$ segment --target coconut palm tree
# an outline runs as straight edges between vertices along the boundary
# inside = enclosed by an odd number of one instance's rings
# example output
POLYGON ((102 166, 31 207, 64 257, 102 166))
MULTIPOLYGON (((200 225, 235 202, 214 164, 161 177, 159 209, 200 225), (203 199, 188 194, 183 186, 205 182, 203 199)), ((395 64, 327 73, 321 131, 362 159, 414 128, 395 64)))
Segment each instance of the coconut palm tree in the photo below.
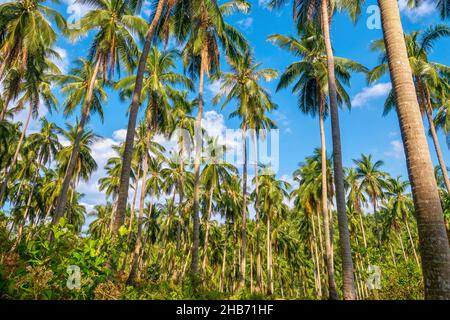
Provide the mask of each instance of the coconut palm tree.
MULTIPOLYGON (((42 48, 51 48, 57 40, 57 33, 50 22, 55 22, 57 28, 65 33, 67 25, 63 16, 54 9, 44 5, 44 0, 24 0, 22 1, 12 1, 0 4, 0 30, 2 30, 0 36, 0 55, 2 58, 2 63, 0 67, 0 80, 5 77, 9 72, 14 73, 18 83, 22 82, 26 74, 26 70, 28 67, 29 59, 33 59, 37 55, 42 55, 42 48)), ((9 92, 1 108, 0 121, 5 119, 7 109, 13 95, 9 92)))
MULTIPOLYGON (((336 3, 328 0, 315 1, 307 0, 293 0, 293 5, 294 19, 300 29, 312 22, 320 26, 325 44, 325 49, 327 61, 328 92, 332 130, 333 156, 335 189, 336 195, 336 204, 338 213, 339 237, 341 245, 341 252, 343 263, 343 289, 344 299, 355 300, 355 289, 353 271, 353 263, 352 259, 345 200, 344 171, 342 160, 342 152, 338 108, 338 89, 336 81, 335 68, 335 63, 330 32, 330 26, 334 12, 336 11, 336 3)), ((269 6, 273 8, 281 8, 289 0, 270 0, 269 6)))
POLYGON ((233 0, 220 5, 217 0, 196 0, 192 1, 179 1, 175 8, 175 36, 180 42, 185 44, 182 54, 184 67, 193 79, 199 78, 198 97, 198 110, 195 128, 194 193, 194 203, 193 214, 194 230, 193 234, 194 242, 192 249, 191 268, 191 275, 197 278, 199 259, 199 220, 200 178, 201 146, 201 126, 203 111, 203 91, 205 74, 209 76, 220 71, 220 57, 219 46, 221 46, 228 57, 236 57, 238 51, 246 48, 247 44, 244 38, 239 32, 224 21, 224 16, 236 11, 247 12, 250 6, 245 0, 233 0))
MULTIPOLYGON (((450 182, 444 161, 438 139, 433 119, 433 107, 432 98, 433 89, 439 86, 443 82, 439 74, 449 68, 447 66, 429 61, 428 56, 432 49, 435 41, 450 36, 450 27, 443 25, 438 25, 430 27, 422 32, 414 32, 405 35, 405 40, 417 95, 419 99, 419 104, 422 114, 426 114, 437 157, 443 173, 444 181, 447 189, 450 193, 450 182)), ((389 71, 385 47, 383 39, 371 43, 372 50, 381 51, 380 61, 383 62, 371 71, 368 78, 370 83, 378 79, 389 71)), ((385 115, 395 108, 395 97, 392 91, 388 96, 383 114, 385 115)))
MULTIPOLYGON (((142 52, 141 52, 138 64, 131 102, 129 110, 129 118, 123 156, 123 169, 121 173, 116 220, 113 232, 117 233, 120 227, 124 223, 127 204, 131 166, 133 158, 134 141, 137 117, 141 101, 141 96, 143 88, 143 84, 147 61, 151 46, 155 38, 155 34, 159 29, 159 33, 164 34, 167 41, 169 26, 169 19, 172 13, 173 8, 179 0, 154 0, 152 5, 156 8, 152 16, 151 21, 148 25, 142 52)), ((143 1, 130 1, 132 9, 137 13, 141 10, 143 1)))
POLYGON ((247 128, 255 130, 259 123, 260 115, 267 111, 271 111, 277 107, 272 101, 270 95, 267 90, 262 87, 260 83, 261 80, 269 81, 277 78, 277 70, 266 68, 261 69, 259 64, 255 64, 252 54, 247 51, 241 56, 235 59, 228 59, 231 71, 220 74, 223 81, 221 92, 214 99, 217 103, 223 96, 225 99, 222 108, 235 99, 238 103, 237 110, 230 114, 231 117, 238 117, 242 119, 241 126, 242 133, 244 161, 243 166, 243 205, 241 238, 242 236, 240 275, 240 281, 239 288, 245 287, 246 269, 246 243, 247 199, 247 128))
POLYGON ((395 94, 397 115, 399 119, 408 170, 409 178, 411 184, 418 224, 422 265, 425 287, 425 299, 450 299, 450 290, 448 284, 450 280, 450 252, 437 185, 433 172, 433 167, 423 126, 412 74, 408 59, 408 54, 404 39, 398 4, 392 0, 379 0, 381 17, 389 68, 395 94))
MULTIPOLYGON (((129 7, 128 1, 120 0, 81 0, 80 3, 86 3, 94 8, 79 20, 80 28, 71 32, 71 38, 76 39, 87 34, 93 30, 98 30, 94 37, 89 57, 92 64, 82 63, 89 68, 79 75, 86 84, 75 103, 71 103, 73 108, 81 104, 81 114, 78 131, 78 138, 75 142, 72 156, 64 178, 60 195, 58 199, 53 223, 57 223, 64 213, 70 183, 75 165, 75 160, 79 151, 79 144, 85 127, 96 99, 95 92, 100 85, 99 74, 103 81, 113 78, 115 70, 120 71, 122 64, 130 73, 134 67, 134 58, 138 53, 138 48, 133 33, 142 34, 146 26, 145 21, 141 18, 132 14, 129 7)), ((61 79, 62 83, 75 81, 69 77, 61 79)))
POLYGON ((381 166, 384 164, 383 161, 379 160, 375 162, 372 161, 372 155, 366 155, 362 154, 360 159, 352 160, 356 166, 356 176, 360 181, 359 187, 368 195, 372 203, 375 220, 377 240, 379 248, 381 245, 381 236, 379 222, 379 216, 377 210, 377 206, 378 202, 384 195, 383 188, 385 184, 386 173, 380 170, 381 166))
POLYGON ((266 244, 267 252, 267 294, 270 295, 274 293, 273 280, 273 260, 272 237, 272 223, 278 219, 281 219, 287 213, 287 206, 284 200, 289 197, 288 189, 290 188, 289 183, 281 180, 277 180, 273 174, 269 174, 261 177, 260 186, 260 207, 262 212, 266 219, 267 237, 267 246, 266 244))
POLYGON ((3 200, 10 177, 18 159, 31 118, 37 118, 42 103, 51 113, 56 107, 58 101, 51 90, 52 80, 52 76, 59 73, 59 69, 48 59, 48 55, 58 55, 55 51, 49 48, 42 47, 37 57, 28 57, 25 75, 23 81, 19 86, 20 97, 17 101, 17 110, 22 110, 28 104, 28 110, 25 122, 23 126, 21 135, 17 143, 15 152, 5 175, 0 192, 0 202, 3 200))
MULTIPOLYGON (((324 127, 324 118, 328 115, 329 109, 328 103, 326 97, 328 90, 327 61, 324 42, 319 29, 313 25, 309 25, 301 36, 300 42, 294 38, 280 35, 273 35, 268 37, 274 44, 286 49, 296 56, 305 57, 302 61, 296 62, 288 66, 282 75, 278 84, 277 91, 290 85, 295 82, 292 92, 298 95, 298 105, 301 111, 306 114, 311 114, 314 118, 317 114, 319 117, 322 157, 322 178, 326 179, 326 147, 324 127)), ((343 85, 348 85, 351 74, 351 72, 367 72, 365 67, 351 60, 335 56, 338 100, 339 105, 346 104, 350 108, 351 106, 349 97, 343 85)), ((331 299, 338 299, 335 285, 333 265, 331 258, 332 256, 329 232, 325 231, 327 265, 329 280, 329 291, 331 299)), ((324 220, 324 229, 330 231, 328 213, 328 200, 326 183, 324 179, 322 182, 322 212, 324 220)))
POLYGON ((202 171, 200 178, 201 183, 207 192, 208 200, 208 205, 205 223, 205 231, 203 251, 203 257, 201 269, 203 275, 205 275, 205 271, 208 255, 207 256, 209 235, 209 225, 213 208, 214 194, 218 192, 219 196, 221 192, 221 185, 223 185, 230 181, 232 174, 237 174, 237 169, 232 164, 224 162, 224 152, 225 146, 219 144, 217 137, 208 140, 207 151, 208 156, 205 160, 205 166, 202 171))

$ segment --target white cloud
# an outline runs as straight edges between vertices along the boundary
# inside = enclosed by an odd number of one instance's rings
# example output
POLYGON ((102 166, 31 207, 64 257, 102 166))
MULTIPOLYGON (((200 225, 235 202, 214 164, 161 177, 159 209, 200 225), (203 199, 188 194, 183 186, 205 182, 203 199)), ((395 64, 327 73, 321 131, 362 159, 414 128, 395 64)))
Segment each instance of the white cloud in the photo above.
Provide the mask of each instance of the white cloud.
MULTIPOLYGON (((34 119, 32 114, 28 126, 26 135, 36 132, 40 131, 40 118, 44 117, 48 112, 48 109, 44 106, 42 102, 41 102, 39 106, 38 116, 34 119)), ((26 121, 28 115, 29 109, 29 105, 25 105, 25 108, 23 109, 19 112, 14 115, 13 120, 15 122, 21 122, 22 124, 22 129, 26 121)))
POLYGON ((57 46, 53 48, 59 55, 60 57, 60 59, 56 58, 52 58, 52 62, 56 64, 56 65, 60 70, 63 74, 66 74, 68 70, 69 61, 68 58, 67 50, 66 50, 63 48, 57 46))
POLYGON ((221 88, 223 84, 223 81, 221 80, 215 80, 211 82, 207 87, 208 92, 213 96, 215 96, 221 92, 221 88))
POLYGON ((248 17, 237 21, 237 25, 241 27, 244 30, 248 30, 252 27, 253 23, 253 19, 252 17, 248 17))
POLYGON ((125 141, 126 137, 127 131, 126 129, 121 129, 114 131, 112 135, 113 139, 115 139, 117 141, 125 141))
POLYGON ((376 84, 370 87, 366 87, 362 89, 362 91, 355 95, 351 102, 353 107, 361 107, 365 105, 372 100, 382 97, 385 97, 389 92, 392 88, 392 84, 390 82, 386 83, 382 83, 376 84))
POLYGON ((258 0, 258 5, 262 7, 267 7, 268 3, 269 5, 270 0, 258 0))
POLYGON ((428 17, 432 15, 436 12, 436 4, 432 1, 428 0, 422 1, 418 7, 414 8, 410 8, 408 5, 408 1, 406 0, 399 0, 399 6, 401 13, 405 15, 411 22, 418 22, 420 19, 428 17))
POLYGON ((390 142, 391 148, 390 150, 384 153, 387 156, 392 157, 396 159, 402 159, 405 157, 404 152, 404 150, 402 142, 399 140, 394 140, 390 142))

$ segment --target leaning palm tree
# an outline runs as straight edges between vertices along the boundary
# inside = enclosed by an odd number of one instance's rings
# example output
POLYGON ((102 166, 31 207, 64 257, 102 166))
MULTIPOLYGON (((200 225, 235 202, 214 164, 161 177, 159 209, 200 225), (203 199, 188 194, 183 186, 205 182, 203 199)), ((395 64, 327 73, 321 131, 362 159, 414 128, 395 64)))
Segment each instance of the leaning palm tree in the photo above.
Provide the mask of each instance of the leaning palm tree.
MULTIPOLYGON (((335 181, 336 203, 338 214, 339 237, 341 245, 341 252, 343 264, 343 291, 344 299, 354 300, 356 296, 353 271, 353 263, 351 253, 350 238, 348 228, 348 220, 346 211, 344 179, 344 170, 342 160, 342 156, 340 130, 338 108, 338 89, 336 81, 335 68, 335 62, 332 45, 330 31, 330 26, 334 12, 336 11, 336 4, 334 1, 324 0, 317 1, 313 0, 292 0, 293 5, 294 19, 297 23, 299 30, 309 22, 313 22, 320 26, 325 44, 325 49, 327 61, 328 93, 332 128, 333 158, 335 181)), ((281 8, 284 4, 291 0, 270 0, 269 6, 273 8, 281 8)))
MULTIPOLYGON (((292 92, 298 95, 298 105, 301 111, 306 114, 310 114, 314 117, 318 114, 320 131, 322 156, 322 212, 324 220, 327 265, 329 281, 329 293, 331 299, 338 299, 335 283, 330 238, 329 230, 328 205, 328 200, 326 180, 326 147, 324 127, 324 118, 328 115, 329 107, 326 97, 328 90, 327 61, 324 42, 321 34, 317 27, 310 24, 301 35, 300 41, 294 38, 281 35, 273 35, 268 38, 275 44, 290 51, 293 55, 304 57, 301 61, 289 65, 281 77, 276 91, 287 87, 295 82, 292 92)), ((338 101, 340 105, 345 104, 350 108, 351 106, 349 96, 345 90, 344 86, 349 84, 351 72, 367 72, 366 68, 354 61, 339 57, 335 57, 338 101)))
POLYGON ((241 126, 242 133, 244 161, 243 166, 243 195, 241 237, 242 244, 241 247, 240 281, 239 288, 245 287, 246 271, 246 247, 247 195, 247 142, 246 144, 247 128, 255 129, 256 125, 255 121, 259 119, 262 113, 273 110, 276 106, 272 101, 270 95, 267 90, 262 87, 260 83, 261 80, 270 81, 277 77, 277 70, 267 68, 261 69, 259 64, 255 64, 251 53, 246 52, 242 56, 238 56, 235 60, 230 58, 228 62, 232 71, 221 74, 223 81, 221 92, 214 98, 216 102, 225 96, 225 100, 222 107, 224 107, 234 99, 238 102, 237 110, 232 113, 230 117, 238 117, 242 119, 241 126))
MULTIPOLYGON (((383 31, 388 63, 396 101, 396 108, 401 130, 409 177, 411 184, 418 224, 423 273, 426 299, 450 299, 450 251, 437 184, 434 175, 434 171, 425 134, 411 69, 409 63, 407 50, 397 2, 393 0, 379 0, 383 31)), ((448 9, 444 14, 448 17, 448 9)))
MULTIPOLYGON (((437 63, 429 61, 428 57, 433 47, 434 42, 444 37, 450 36, 450 27, 443 25, 431 26, 423 32, 414 32, 405 35, 405 40, 417 95, 422 114, 426 114, 437 157, 442 171, 445 184, 448 192, 450 192, 450 182, 439 143, 433 119, 433 91, 441 85, 445 85, 445 80, 441 79, 440 74, 448 70, 447 66, 437 63)), ((385 44, 383 40, 379 40, 372 43, 371 48, 381 52, 380 61, 383 62, 369 73, 369 82, 373 82, 388 72, 388 67, 385 44)), ((383 115, 385 115, 395 108, 395 97, 392 90, 385 104, 383 115)), ((439 95, 442 89, 438 89, 439 95)))
MULTIPOLYGON (((143 88, 143 84, 147 61, 151 46, 154 41, 157 31, 164 36, 161 37, 167 41, 169 32, 171 14, 174 7, 179 0, 152 0, 153 6, 156 8, 151 18, 151 22, 148 25, 142 52, 141 52, 136 73, 135 84, 133 90, 130 107, 129 118, 123 156, 123 169, 121 173, 116 222, 115 221, 113 233, 117 233, 119 228, 123 224, 127 205, 128 191, 132 161, 133 160, 134 138, 135 134, 137 117, 141 101, 141 96, 143 88)), ((136 13, 141 11, 143 0, 129 2, 136 13)))
POLYGON ((228 57, 235 57, 240 49, 245 49, 247 44, 244 38, 239 32, 224 21, 224 15, 229 14, 237 10, 248 12, 249 4, 243 0, 235 0, 219 5, 217 0, 195 0, 193 1, 179 1, 175 9, 175 35, 178 40, 185 44, 182 54, 184 66, 192 78, 199 78, 198 101, 198 111, 195 126, 195 130, 194 191, 193 221, 194 225, 191 265, 191 275, 197 278, 199 261, 199 216, 201 143, 201 125, 203 113, 203 91, 205 74, 209 76, 220 71, 220 62, 219 45, 223 48, 228 57))
POLYGON ((107 78, 113 78, 116 69, 120 72, 121 65, 124 65, 130 73, 134 67, 134 58, 138 53, 138 48, 133 33, 142 34, 145 29, 145 22, 142 18, 132 15, 129 6, 128 1, 120 0, 81 0, 80 3, 87 3, 95 9, 90 11, 83 17, 79 21, 81 27, 79 29, 72 31, 71 36, 74 39, 87 34, 93 30, 99 30, 94 37, 91 47, 90 58, 92 65, 86 78, 87 85, 83 96, 79 98, 74 106, 81 104, 81 114, 78 131, 78 138, 75 142, 72 156, 64 178, 60 195, 58 199, 53 223, 57 223, 64 214, 68 191, 79 148, 79 143, 92 108, 95 102, 95 96, 94 92, 99 84, 99 74, 101 74, 104 82, 107 78))

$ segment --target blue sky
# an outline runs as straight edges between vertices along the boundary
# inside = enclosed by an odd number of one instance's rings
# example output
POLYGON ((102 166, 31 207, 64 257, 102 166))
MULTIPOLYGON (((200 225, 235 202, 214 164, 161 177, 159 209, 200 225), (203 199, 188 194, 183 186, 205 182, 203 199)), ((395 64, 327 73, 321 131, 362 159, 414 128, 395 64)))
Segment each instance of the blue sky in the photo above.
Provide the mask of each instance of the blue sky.
MULTIPOLYGON (((352 86, 349 91, 355 105, 351 111, 345 110, 340 113, 344 166, 352 166, 352 160, 359 157, 361 153, 372 154, 375 159, 382 159, 385 164, 384 169, 394 176, 400 175, 407 176, 397 117, 395 113, 382 117, 383 104, 389 87, 389 77, 385 77, 374 86, 368 87, 363 75, 353 75, 352 86)), ((320 146, 318 120, 301 114, 296 105, 296 97, 287 89, 275 94, 276 80, 266 85, 279 109, 271 115, 280 128, 280 168, 278 175, 287 179, 307 155, 311 155, 314 149, 320 146)), ((277 12, 269 11, 264 5, 265 0, 253 0, 251 14, 237 14, 226 19, 243 32, 253 47, 256 60, 266 67, 282 70, 296 59, 267 41, 267 36, 274 33, 294 34, 291 5, 277 12)), ((105 107, 105 120, 102 125, 97 117, 93 117, 89 127, 103 137, 94 147, 94 155, 99 165, 99 169, 89 182, 80 186, 81 192, 86 194, 84 201, 89 207, 104 200, 103 196, 97 191, 97 180, 105 174, 102 168, 107 158, 113 155, 111 147, 123 138, 128 118, 124 115, 129 104, 120 102, 115 92, 109 91, 109 99, 105 107)), ((369 68, 376 66, 378 61, 377 54, 370 51, 369 46, 371 41, 382 38, 382 30, 370 30, 365 24, 370 15, 364 10, 359 21, 355 26, 346 15, 337 14, 332 25, 332 37, 335 55, 353 59, 369 68)), ((442 23, 432 5, 426 2, 418 9, 408 10, 401 1, 403 27, 408 32, 422 29, 437 23, 442 23)), ((228 114, 233 108, 233 104, 221 111, 219 106, 212 106, 210 99, 217 90, 218 85, 209 83, 206 89, 205 117, 212 127, 238 128, 239 124, 237 120, 228 120, 228 114)), ((73 44, 64 39, 58 40, 57 47, 64 59, 60 64, 66 71, 70 69, 71 63, 79 57, 87 57, 89 37, 73 44)), ((440 40, 430 58, 436 62, 447 63, 450 52, 449 40, 440 40)), ((65 0, 57 8, 67 17, 81 7, 70 0, 65 0)), ((63 127, 65 121, 73 121, 74 118, 64 119, 60 113, 46 116, 63 127)), ((438 132, 445 160, 450 157, 443 134, 438 132)), ((328 153, 332 149, 329 119, 326 125, 328 153)), ((433 161, 437 163, 431 139, 428 140, 433 161)), ((375 5, 377 1, 371 0, 365 6, 375 5)), ((148 5, 143 16, 148 16, 148 5)), ((224 60, 221 68, 227 69, 224 60)), ((64 98, 58 95, 61 102, 64 98)), ((77 12, 84 13, 83 9, 77 12)))

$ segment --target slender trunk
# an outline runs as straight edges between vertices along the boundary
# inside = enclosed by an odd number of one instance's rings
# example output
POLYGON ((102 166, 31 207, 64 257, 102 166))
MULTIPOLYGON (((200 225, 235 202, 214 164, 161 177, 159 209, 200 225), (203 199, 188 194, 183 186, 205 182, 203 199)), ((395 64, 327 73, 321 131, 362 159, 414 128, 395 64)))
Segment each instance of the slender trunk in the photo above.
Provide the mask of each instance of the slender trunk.
POLYGON ((66 206, 68 193, 73 174, 74 174, 75 167, 78 161, 78 154, 80 149, 80 145, 86 121, 87 121, 90 111, 94 88, 98 73, 101 61, 100 57, 97 57, 97 59, 89 85, 88 91, 85 102, 83 108, 80 122, 77 129, 77 135, 75 139, 71 156, 65 174, 63 182, 60 193, 58 198, 52 223, 54 226, 58 223, 60 218, 63 217, 66 206))
POLYGON ((349 300, 355 299, 355 289, 353 269, 353 264, 351 252, 350 238, 348 226, 348 218, 346 212, 344 178, 342 159, 341 143, 339 121, 337 94, 335 74, 334 59, 331 43, 329 21, 328 4, 328 0, 322 0, 321 9, 322 31, 324 36, 326 49, 328 78, 329 96, 332 129, 334 174, 336 201, 338 216, 339 237, 341 250, 343 287, 343 293, 344 299, 349 300))
POLYGON ((409 239, 413 252, 415 259, 416 262, 419 268, 420 268, 420 262, 416 251, 414 242, 413 240, 411 231, 409 226, 408 219, 406 218, 404 219, 408 234, 409 239))
MULTIPOLYGON (((243 148, 244 165, 243 166, 243 201, 242 214, 241 237, 241 241, 240 264, 240 268, 239 289, 243 289, 245 287, 246 273, 246 251, 247 237, 246 233, 247 221, 247 154, 246 131, 247 126, 245 122, 242 130, 243 148)), ((246 121, 246 119, 243 120, 246 121)))
POLYGON ((199 214, 200 181, 200 170, 202 147, 202 126, 201 128, 203 109, 203 96, 204 78, 206 59, 206 54, 203 49, 200 64, 199 87, 198 115, 195 124, 195 149, 194 172, 194 187, 193 220, 193 243, 192 250, 191 271, 191 275, 194 280, 194 287, 198 286, 197 280, 199 264, 199 226, 200 228, 199 214))
POLYGON ((19 156, 20 152, 26 133, 32 113, 33 107, 31 103, 30 104, 29 109, 25 123, 14 154, 13 158, 4 179, 5 179, 2 185, 0 193, 0 202, 1 204, 5 195, 8 183, 19 156))
POLYGON ((393 248, 391 243, 389 243, 390 251, 393 262, 395 267, 397 267, 397 264, 394 252, 393 253, 393 248))
POLYGON ((407 162, 408 173, 416 211, 425 291, 425 299, 450 299, 450 250, 445 228, 442 209, 427 142, 422 121, 404 39, 404 35, 397 2, 393 0, 379 0, 385 44, 387 53, 391 77, 396 98, 396 105, 407 162))
POLYGON ((222 264, 220 282, 220 290, 223 294, 224 290, 225 275, 226 269, 226 262, 227 250, 228 230, 228 221, 225 225, 225 236, 223 248, 223 253, 222 264))
POLYGON ((381 233, 379 223, 379 217, 377 209, 377 200, 376 196, 372 196, 372 201, 374 213, 375 222, 376 230, 377 242, 378 248, 381 248, 381 233))
POLYGON ((127 242, 128 241, 130 241, 135 213, 135 206, 138 190, 138 186, 140 179, 140 175, 141 167, 139 164, 138 167, 136 179, 136 183, 131 206, 130 214, 130 218, 128 230, 129 233, 127 242))
POLYGON ((427 86, 420 81, 422 89, 424 92, 425 109, 434 145, 436 153, 443 177, 444 183, 448 192, 450 193, 450 181, 449 179, 446 165, 444 161, 435 127, 433 119, 432 109, 432 105, 429 91, 427 86))
POLYGON ((271 296, 273 292, 272 275, 272 271, 271 273, 272 267, 271 244, 271 224, 270 218, 271 217, 267 216, 267 237, 266 235, 267 241, 267 295, 271 296))
POLYGON ((117 234, 120 227, 125 222, 126 209, 128 196, 131 165, 133 156, 134 142, 137 115, 139 110, 143 83, 144 74, 146 66, 147 59, 154 36, 157 25, 161 17, 164 5, 166 4, 167 0, 159 0, 156 10, 151 23, 149 26, 141 56, 139 61, 134 90, 130 107, 128 125, 124 151, 122 161, 122 167, 119 190, 118 205, 114 226, 113 234, 117 234))
POLYGON ((334 269, 332 258, 332 253, 330 231, 330 226, 328 212, 327 174, 327 160, 326 145, 324 128, 323 117, 323 109, 321 108, 319 115, 320 129, 321 143, 322 147, 321 154, 322 186, 322 197, 321 201, 322 205, 322 213, 324 222, 325 250, 325 257, 328 277, 329 293, 329 298, 332 300, 337 300, 338 296, 336 287, 334 269))
POLYGON ((257 133, 255 129, 253 135, 254 142, 255 164, 254 163, 255 179, 255 206, 256 240, 256 289, 258 293, 262 293, 262 266, 261 259, 260 240, 261 236, 260 235, 260 217, 259 194, 259 175, 258 146, 257 133))
MULTIPOLYGON (((142 247, 142 239, 141 241, 142 233, 142 226, 144 213, 145 201, 146 194, 147 190, 146 186, 147 182, 148 164, 149 158, 148 151, 146 150, 142 166, 143 168, 140 199, 139 206, 138 226, 136 242, 133 254, 133 258, 130 272, 129 276, 127 280, 127 284, 135 285, 136 280, 138 273, 138 265, 141 247, 142 247)), ((150 141, 150 130, 149 130, 146 137, 146 146, 148 146, 150 141)), ((150 127, 150 125, 147 126, 150 127)))
POLYGON ((403 239, 401 233, 399 234, 397 234, 397 236, 399 240, 402 251, 402 252, 403 255, 406 263, 408 261, 408 259, 404 246, 403 239))
POLYGON ((311 215, 312 228, 313 232, 313 250, 312 255, 313 253, 313 258, 315 261, 316 269, 315 267, 316 272, 317 292, 319 298, 322 298, 322 286, 321 273, 321 269, 319 255, 318 251, 316 229, 313 215, 311 215))
POLYGON ((207 254, 209 235, 209 221, 211 217, 212 210, 213 194, 214 189, 212 184, 210 189, 208 210, 206 222, 205 233, 205 237, 203 251, 202 271, 203 275, 205 275, 205 271, 207 260, 207 254))
POLYGON ((35 186, 39 173, 41 165, 42 160, 42 156, 39 156, 39 160, 38 161, 36 171, 33 180, 33 185, 32 185, 28 196, 26 205, 25 210, 23 216, 24 217, 23 224, 20 224, 19 226, 17 239, 11 250, 12 251, 16 250, 15 249, 20 243, 22 235, 23 228, 26 222, 28 216, 28 212, 30 207, 33 194, 35 186))
POLYGON ((360 224, 363 237, 364 247, 367 248, 367 242, 365 230, 364 224, 362 216, 363 216, 363 214, 360 210, 358 213, 359 219, 360 224))

